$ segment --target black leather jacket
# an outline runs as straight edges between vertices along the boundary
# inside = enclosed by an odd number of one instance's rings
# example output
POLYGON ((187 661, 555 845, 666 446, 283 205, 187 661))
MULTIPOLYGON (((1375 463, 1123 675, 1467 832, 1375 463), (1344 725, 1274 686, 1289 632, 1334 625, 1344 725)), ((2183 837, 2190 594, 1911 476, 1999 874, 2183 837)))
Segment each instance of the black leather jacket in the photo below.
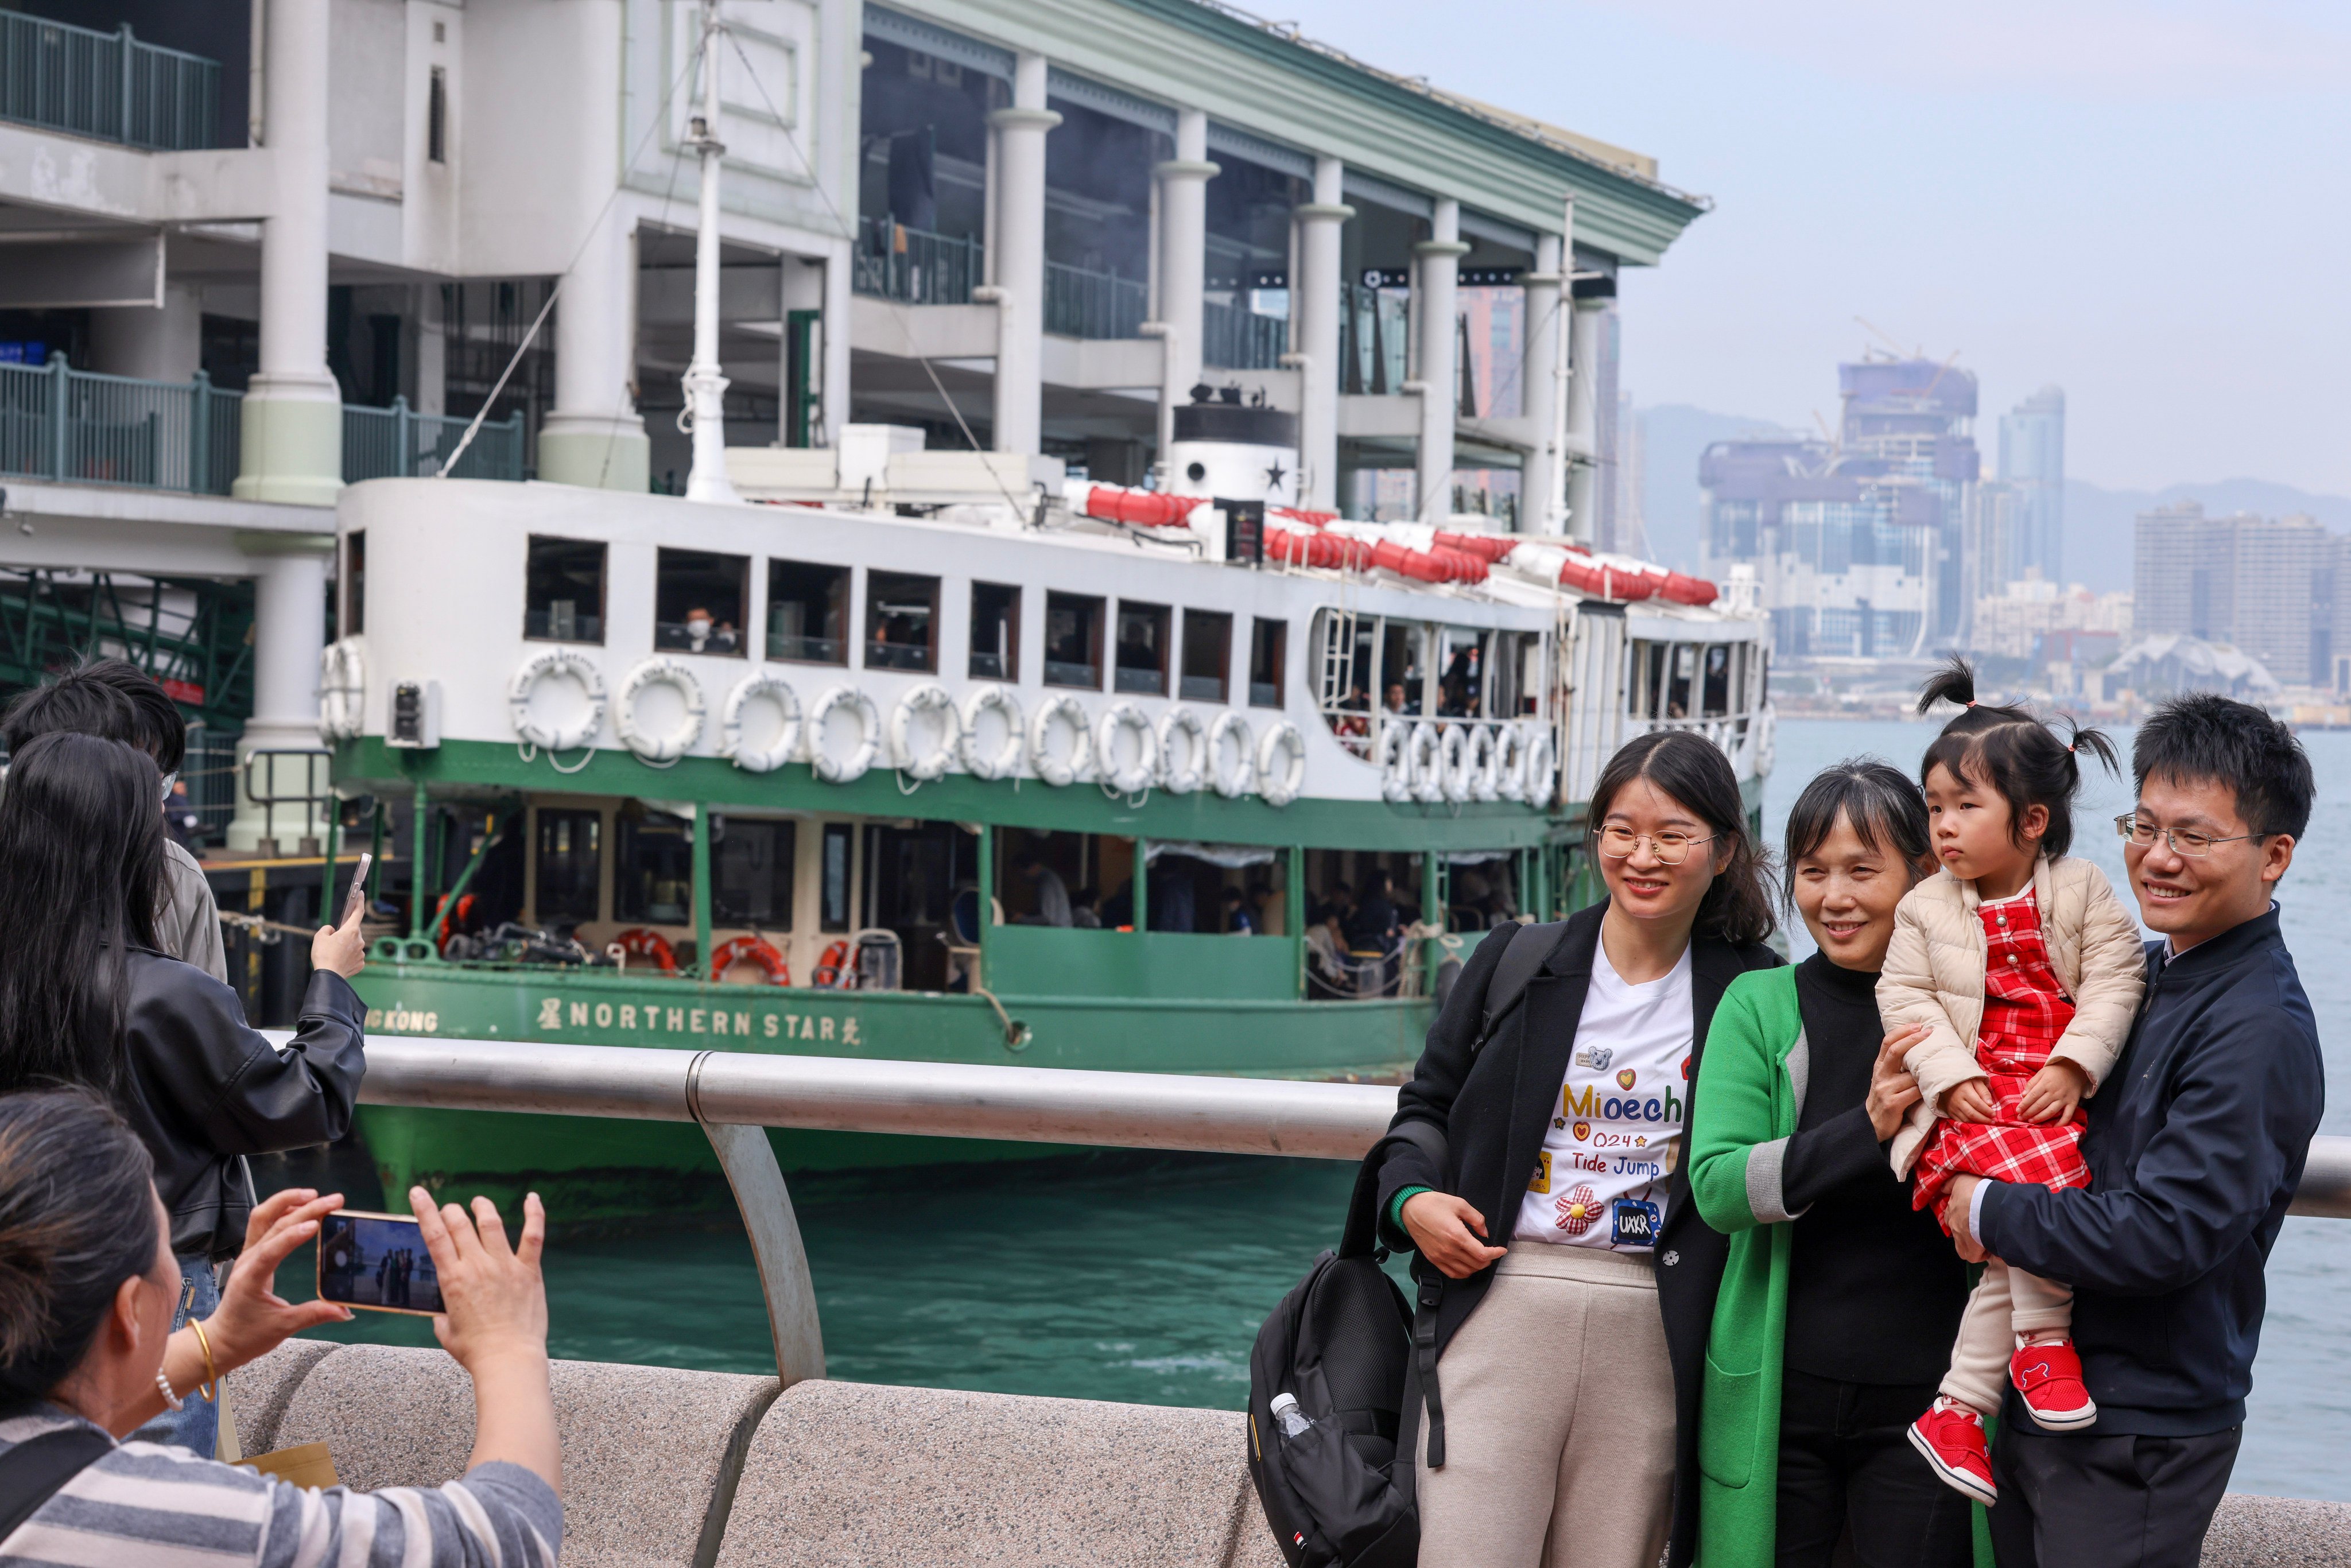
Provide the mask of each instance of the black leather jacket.
POLYGON ((362 1072, 364 1006, 346 980, 329 971, 315 972, 306 993, 290 1050, 282 1053, 246 1024, 237 995, 201 969, 152 950, 134 948, 129 956, 125 1038, 129 1069, 121 1097, 123 1112, 154 1156, 156 1185, 171 1218, 172 1251, 226 1259, 241 1248, 250 1207, 237 1157, 332 1142, 348 1131, 362 1072))

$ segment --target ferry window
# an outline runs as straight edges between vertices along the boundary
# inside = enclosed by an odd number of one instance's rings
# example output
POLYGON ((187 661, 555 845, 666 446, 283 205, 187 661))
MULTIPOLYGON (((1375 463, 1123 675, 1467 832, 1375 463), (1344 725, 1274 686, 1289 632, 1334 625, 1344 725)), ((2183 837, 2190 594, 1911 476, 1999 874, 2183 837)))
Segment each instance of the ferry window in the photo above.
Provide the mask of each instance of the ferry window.
POLYGON ((1166 694, 1170 612, 1168 607, 1121 601, 1118 612, 1114 689, 1121 693, 1163 695, 1166 694))
POLYGON ((539 810, 537 813, 537 862, 534 892, 534 913, 538 925, 591 921, 598 919, 601 876, 601 815, 592 810, 539 810))
POLYGON ((1478 717, 1483 716, 1484 633, 1471 629, 1448 627, 1441 629, 1438 686, 1438 715, 1450 717, 1478 717))
POLYGON ((847 664, 846 620, 851 573, 848 568, 778 559, 769 561, 767 652, 770 659, 817 664, 847 664))
POLYGON ((852 827, 846 822, 825 823, 822 833, 820 896, 820 927, 827 933, 849 931, 851 925, 852 827))
POLYGON ((1704 716, 1725 716, 1730 710, 1730 645, 1725 643, 1705 645, 1703 661, 1702 713, 1704 716))
POLYGON ((1692 685, 1697 674, 1698 649, 1692 644, 1675 643, 1671 645, 1670 667, 1665 689, 1666 706, 1662 716, 1669 720, 1686 719, 1692 716, 1692 685))
POLYGON ((608 547, 602 542, 533 536, 528 540, 525 635, 528 639, 602 643, 608 547))
POLYGON ((932 673, 936 668, 935 647, 940 581, 936 577, 875 571, 868 572, 865 667, 932 673))
POLYGON ((1494 718, 1508 718, 1531 710, 1522 704, 1521 694, 1537 688, 1539 674, 1531 678, 1526 651, 1531 645, 1539 648, 1539 640, 1518 632, 1498 632, 1493 635, 1489 713, 1494 718))
POLYGON ((1012 682, 1019 679, 1020 589, 1017 586, 976 581, 973 585, 968 672, 970 678, 1012 682))
POLYGON ((683 817, 639 808, 624 808, 618 819, 616 837, 615 919, 681 925, 692 922, 692 823, 683 817))
POLYGON ((1424 713, 1427 627, 1412 622, 1384 623, 1380 673, 1382 711, 1392 716, 1418 716, 1424 713))
POLYGON ((712 830, 712 918, 716 925, 756 926, 768 931, 789 932, 791 925, 797 821, 714 817, 712 830))
POLYGON ((357 530, 345 537, 342 569, 343 602, 339 631, 343 636, 364 632, 365 530, 357 530))
POLYGON ((658 552, 655 593, 655 646, 660 649, 742 657, 749 558, 700 551, 663 549, 658 552))
POLYGON ((1053 592, 1047 595, 1044 684, 1101 690, 1104 601, 1102 598, 1053 592))
POLYGON ((1186 700, 1219 704, 1228 701, 1232 617, 1228 613, 1186 610, 1184 618, 1184 636, 1179 695, 1186 700))
POLYGON ((1665 685, 1668 645, 1662 643, 1637 642, 1633 644, 1632 671, 1632 691, 1627 711, 1634 716, 1652 719, 1660 716, 1660 705, 1665 685))
POLYGON ((1249 700, 1252 706, 1279 708, 1284 705, 1283 677, 1285 669, 1287 622, 1258 617, 1253 622, 1250 655, 1249 700))

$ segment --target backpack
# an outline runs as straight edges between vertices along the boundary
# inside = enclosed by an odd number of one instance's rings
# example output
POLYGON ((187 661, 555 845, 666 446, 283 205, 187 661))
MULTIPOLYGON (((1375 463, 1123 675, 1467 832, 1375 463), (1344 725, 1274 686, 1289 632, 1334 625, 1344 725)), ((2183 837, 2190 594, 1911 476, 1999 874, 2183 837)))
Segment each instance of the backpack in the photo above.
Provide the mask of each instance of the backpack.
MULTIPOLYGON (((1442 1169, 1449 1157, 1444 1133, 1418 1120, 1395 1128, 1369 1151, 1358 1169, 1339 1247, 1323 1252, 1263 1324, 1251 1352, 1249 1415, 1249 1466, 1264 1513, 1290 1568, 1413 1568, 1419 1552, 1414 1452, 1423 1409, 1428 1425, 1427 1462, 1433 1469, 1445 1463, 1443 1412, 1437 1375, 1436 1317, 1446 1281, 1416 1261, 1417 1312, 1382 1267, 1389 1253, 1376 1242, 1380 1171, 1395 1145, 1413 1144, 1442 1169), (1294 1436, 1284 1434, 1270 1405, 1287 1393, 1309 1425, 1294 1436)), ((1552 923, 1531 939, 1514 934, 1488 985, 1483 1024, 1473 1050, 1480 1049, 1555 945, 1563 923, 1552 923)))

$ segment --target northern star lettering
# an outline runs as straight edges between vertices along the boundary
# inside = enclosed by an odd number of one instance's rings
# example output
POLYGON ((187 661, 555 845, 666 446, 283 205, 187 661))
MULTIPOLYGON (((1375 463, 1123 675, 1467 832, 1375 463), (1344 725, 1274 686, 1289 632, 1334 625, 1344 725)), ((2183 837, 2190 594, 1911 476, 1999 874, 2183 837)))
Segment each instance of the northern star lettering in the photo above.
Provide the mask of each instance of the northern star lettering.
MULTIPOLYGON (((549 998, 537 998, 536 1028, 546 1035, 589 1029, 640 1031, 655 1039, 683 1035, 820 1041, 856 1047, 865 1043, 858 1018, 770 1011, 766 1009, 667 1007, 649 1001, 642 1005, 549 998)), ((438 1032, 439 1014, 396 1007, 369 1009, 366 1027, 389 1032, 438 1032)))

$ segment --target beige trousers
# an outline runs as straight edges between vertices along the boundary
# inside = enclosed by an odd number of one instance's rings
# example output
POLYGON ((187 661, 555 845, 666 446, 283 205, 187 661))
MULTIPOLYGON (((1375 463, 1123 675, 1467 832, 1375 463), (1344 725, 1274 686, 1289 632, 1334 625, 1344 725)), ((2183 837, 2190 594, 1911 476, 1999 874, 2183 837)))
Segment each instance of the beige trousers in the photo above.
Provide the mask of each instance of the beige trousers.
POLYGON ((2033 1331, 2070 1329, 2073 1297, 2072 1287, 2014 1269, 1995 1258, 1988 1260, 1979 1282, 1969 1300, 1954 1345, 1949 1369, 1938 1392, 1987 1417, 1996 1415, 2005 1395, 2016 1334, 2033 1331))
POLYGON ((1449 1343, 1438 1365, 1447 1428, 1447 1465, 1419 1472, 1420 1568, 1654 1568, 1668 1538, 1675 1453, 1674 1387, 1650 1256, 1513 1240, 1485 1297, 1449 1343))

